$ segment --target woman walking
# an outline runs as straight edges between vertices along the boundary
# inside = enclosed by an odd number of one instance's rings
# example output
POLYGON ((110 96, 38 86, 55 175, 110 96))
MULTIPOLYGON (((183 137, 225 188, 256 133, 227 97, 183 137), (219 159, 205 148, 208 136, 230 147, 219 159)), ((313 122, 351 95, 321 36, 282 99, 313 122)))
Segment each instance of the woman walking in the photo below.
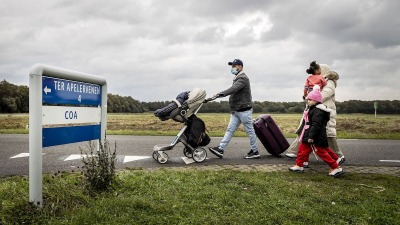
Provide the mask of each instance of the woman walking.
MULTIPOLYGON (((337 85, 337 80, 339 79, 339 75, 335 72, 330 70, 329 66, 325 64, 320 64, 321 74, 327 80, 327 84, 324 87, 321 92, 322 98, 322 104, 326 106, 331 110, 330 116, 330 120, 329 120, 326 128, 327 132, 328 144, 331 149, 339 156, 338 163, 340 165, 346 160, 342 152, 337 143, 336 122, 337 113, 336 110, 335 97, 335 93, 337 85)), ((298 136, 290 146, 287 151, 286 156, 290 158, 296 158, 299 146, 299 141, 298 136)), ((303 127, 299 127, 295 133, 299 135, 303 127)))

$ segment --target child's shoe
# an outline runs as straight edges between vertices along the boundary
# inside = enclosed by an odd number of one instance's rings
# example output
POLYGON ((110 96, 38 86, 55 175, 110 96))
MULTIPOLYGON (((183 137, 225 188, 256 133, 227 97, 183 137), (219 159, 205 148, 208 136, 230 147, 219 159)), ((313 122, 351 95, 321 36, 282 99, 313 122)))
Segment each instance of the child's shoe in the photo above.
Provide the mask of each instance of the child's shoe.
POLYGON ((341 175, 345 173, 344 172, 342 168, 340 167, 338 167, 334 169, 330 169, 329 174, 327 175, 331 176, 336 177, 341 175))
POLYGON ((304 172, 304 168, 297 165, 295 165, 291 167, 290 166, 289 171, 296 172, 300 172, 298 173, 303 172, 304 172))
POLYGON ((310 168, 309 163, 308 162, 304 162, 303 165, 304 168, 310 168))

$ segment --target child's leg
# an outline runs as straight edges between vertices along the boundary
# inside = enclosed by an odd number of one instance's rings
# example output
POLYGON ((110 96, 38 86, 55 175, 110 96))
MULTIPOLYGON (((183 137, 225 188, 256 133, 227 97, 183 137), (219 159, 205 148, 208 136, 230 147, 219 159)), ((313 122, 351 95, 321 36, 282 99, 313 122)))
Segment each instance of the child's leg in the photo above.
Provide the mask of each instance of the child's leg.
POLYGON ((299 146, 299 148, 296 160, 296 165, 297 165, 301 167, 305 166, 302 164, 307 161, 308 163, 309 154, 310 154, 312 150, 310 145, 306 143, 302 143, 302 141, 299 146))
POLYGON ((326 148, 322 148, 314 145, 316 150, 316 154, 326 163, 330 166, 330 168, 334 169, 338 167, 336 160, 334 160, 326 150, 326 148))

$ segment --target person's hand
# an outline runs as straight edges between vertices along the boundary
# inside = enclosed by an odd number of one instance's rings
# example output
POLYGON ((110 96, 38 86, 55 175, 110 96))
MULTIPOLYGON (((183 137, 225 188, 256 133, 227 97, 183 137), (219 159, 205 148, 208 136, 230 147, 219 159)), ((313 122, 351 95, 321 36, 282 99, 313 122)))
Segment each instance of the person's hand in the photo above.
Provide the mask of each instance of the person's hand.
POLYGON ((308 139, 308 143, 313 143, 314 140, 312 139, 308 139))
POLYGON ((222 93, 218 93, 213 96, 216 98, 218 98, 223 96, 223 94, 222 93))

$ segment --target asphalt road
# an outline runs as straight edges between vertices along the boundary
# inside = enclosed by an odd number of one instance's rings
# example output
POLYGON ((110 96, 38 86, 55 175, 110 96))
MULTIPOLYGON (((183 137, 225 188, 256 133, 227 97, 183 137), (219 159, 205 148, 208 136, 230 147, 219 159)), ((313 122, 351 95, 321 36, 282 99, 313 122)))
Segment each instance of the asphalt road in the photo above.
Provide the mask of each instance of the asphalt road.
MULTIPOLYGON (((276 157, 269 154, 259 142, 261 159, 244 159, 243 156, 249 149, 248 139, 235 137, 231 141, 222 159, 217 158, 207 150, 208 155, 206 160, 201 163, 195 163, 183 155, 183 146, 181 143, 177 145, 171 150, 167 152, 169 159, 166 164, 160 164, 152 158, 153 148, 155 144, 169 144, 175 138, 171 136, 166 137, 154 136, 139 136, 109 135, 108 138, 113 148, 115 142, 117 145, 117 169, 133 168, 176 167, 199 167, 208 165, 265 164, 285 164, 290 165, 294 164, 294 159, 287 158, 282 154, 283 157, 276 157)), ((346 159, 344 166, 348 165, 357 166, 393 166, 400 167, 400 140, 368 140, 362 139, 358 140, 340 139, 338 143, 345 155, 346 159)), ((29 139, 28 135, 0 134, 0 176, 25 175, 29 175, 29 139)), ((54 173, 58 171, 78 171, 82 165, 79 147, 87 151, 87 142, 79 143, 43 148, 43 173, 54 173)), ((208 146, 216 146, 222 137, 214 137, 208 146)), ((310 155, 310 164, 322 164, 322 162, 317 162, 313 155, 310 155)), ((293 139, 287 140, 291 143, 293 139)))

